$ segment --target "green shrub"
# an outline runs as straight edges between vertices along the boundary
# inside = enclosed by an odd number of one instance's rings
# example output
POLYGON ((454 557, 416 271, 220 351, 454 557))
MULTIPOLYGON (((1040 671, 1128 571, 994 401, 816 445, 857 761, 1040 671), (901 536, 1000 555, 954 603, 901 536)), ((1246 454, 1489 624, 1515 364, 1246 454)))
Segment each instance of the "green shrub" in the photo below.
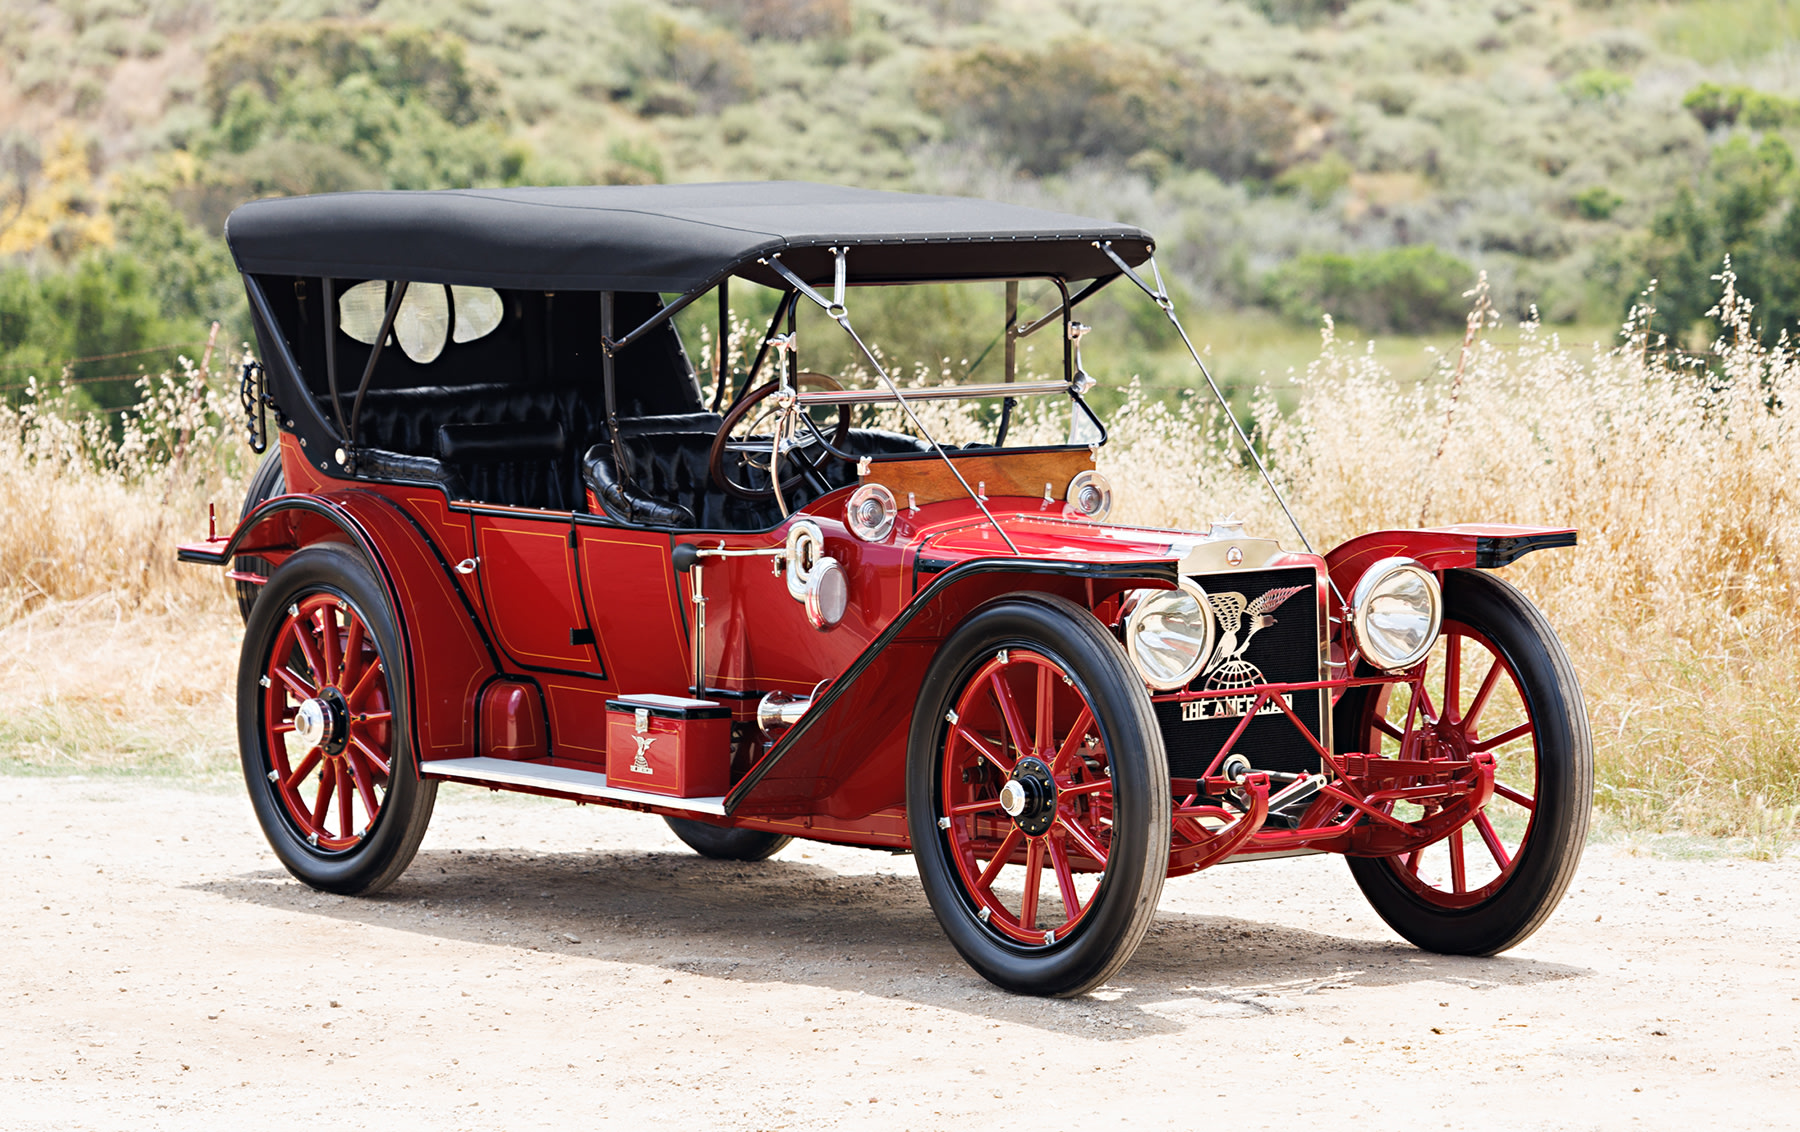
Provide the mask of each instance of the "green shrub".
POLYGON ((1309 25, 1326 21, 1342 14, 1350 5, 1351 0, 1252 0, 1250 5, 1274 23, 1309 25))
MULTIPOLYGON (((0 269, 0 366, 4 384, 20 383, 28 376, 54 383, 65 360, 137 350, 166 343, 179 334, 162 319, 150 274, 134 255, 92 251, 63 271, 33 271, 21 265, 0 269)), ((129 377, 116 382, 96 382, 78 387, 93 402, 107 407, 130 403, 136 396, 129 377)), ((133 359, 98 361, 75 374, 81 379, 133 371, 133 359)))
POLYGON ((1274 188, 1279 192, 1306 196, 1315 206, 1327 203, 1348 186, 1353 169, 1348 160, 1335 151, 1330 151, 1314 161, 1295 165, 1283 172, 1274 182, 1274 188))
POLYGON ((618 17, 619 28, 633 46, 619 61, 617 84, 607 93, 611 98, 629 103, 642 114, 684 117, 701 113, 714 114, 751 97, 756 91, 756 78, 750 55, 738 38, 728 31, 694 19, 683 19, 630 7, 618 17))
MULTIPOLYGON (((245 302, 238 273, 223 240, 186 218, 163 188, 141 178, 130 178, 125 191, 115 195, 110 206, 121 251, 143 266, 145 288, 153 297, 161 316, 197 327, 214 318, 233 326, 245 302)), ((248 331, 247 320, 240 329, 248 331)))
POLYGON ((1465 313, 1463 294, 1475 281, 1474 268, 1428 244, 1349 254, 1319 253, 1302 255, 1275 269, 1264 281, 1265 302, 1293 320, 1315 323, 1326 313, 1369 332, 1418 333, 1462 325, 1465 313))
POLYGON ((1404 115, 1418 99, 1419 92, 1417 86, 1411 82, 1382 79, 1369 84, 1358 93, 1360 97, 1377 105, 1383 113, 1392 116, 1404 115))
POLYGON ((748 98, 755 90, 754 75, 748 55, 733 36, 715 29, 694 27, 673 21, 660 23, 657 43, 662 55, 661 64, 667 76, 693 90, 710 111, 748 98))
POLYGON ((1740 123, 1758 130, 1778 129, 1800 122, 1800 100, 1763 92, 1739 84, 1727 85, 1705 82, 1695 86, 1684 98, 1682 104, 1707 130, 1740 123))
POLYGON ((241 181, 246 195, 335 191, 373 187, 412 189, 515 183, 524 179, 530 152, 521 141, 508 139, 508 119, 499 104, 495 82, 469 65, 460 39, 415 28, 325 21, 305 25, 271 24, 225 37, 209 58, 206 88, 213 128, 192 145, 241 181))
POLYGON ((1609 219, 1617 208, 1623 203, 1624 198, 1605 185, 1594 185, 1574 195, 1571 201, 1578 215, 1585 219, 1599 221, 1609 219))
POLYGON ((1575 74, 1563 84, 1564 91, 1577 102, 1607 103, 1620 101, 1632 89, 1633 83, 1632 77, 1604 68, 1593 68, 1575 74))
POLYGON ((920 104, 946 118, 955 133, 989 140, 1026 172, 1041 175, 1058 173, 1087 158, 1129 159, 1150 148, 1189 168, 1205 169, 1227 180, 1271 177, 1287 164, 1296 128, 1296 108, 1285 98, 1180 59, 1124 46, 1086 39, 1063 41, 1038 50, 991 44, 937 62, 922 73, 917 91, 920 104))
POLYGON ((1760 130, 1777 129, 1792 125, 1800 120, 1800 100, 1758 91, 1750 91, 1744 99, 1742 119, 1747 126, 1760 130))
POLYGON ((1739 292, 1757 307, 1755 320, 1764 341, 1773 341, 1783 329, 1800 330, 1800 211, 1794 206, 1800 182, 1794 151, 1779 136, 1769 135, 1756 145, 1739 135, 1713 151, 1706 176, 1697 185, 1680 187, 1672 201, 1655 215, 1643 254, 1642 277, 1659 280, 1655 301, 1659 329, 1684 343, 1722 295, 1722 284, 1716 277, 1729 256, 1739 292))
POLYGON ((712 16, 732 22, 751 40, 771 39, 797 42, 820 37, 843 37, 851 31, 850 0, 701 0, 700 6, 712 16))
POLYGON ((323 20, 304 23, 267 23, 224 35, 208 56, 206 89, 208 105, 216 119, 225 116, 227 100, 245 83, 257 86, 269 103, 280 103, 294 88, 333 89, 352 76, 364 76, 376 86, 412 101, 422 101, 450 125, 463 126, 500 117, 497 79, 469 63, 462 39, 422 28, 353 21, 323 20))

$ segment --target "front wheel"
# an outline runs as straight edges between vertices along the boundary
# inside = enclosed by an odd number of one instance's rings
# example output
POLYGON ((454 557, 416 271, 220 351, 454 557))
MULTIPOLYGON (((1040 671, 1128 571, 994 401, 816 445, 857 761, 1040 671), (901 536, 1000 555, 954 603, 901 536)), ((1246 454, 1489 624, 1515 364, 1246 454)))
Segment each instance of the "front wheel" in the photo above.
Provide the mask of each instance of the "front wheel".
POLYGON ((921 687, 910 732, 907 775, 909 833, 927 897, 950 941, 977 972, 1005 990, 1042 995, 1076 995, 1103 983, 1129 959, 1153 921, 1170 849, 1171 801, 1166 755, 1147 694, 1120 647, 1088 610, 1059 597, 1033 594, 995 601, 975 611, 942 646, 921 687))
POLYGON ((437 782, 420 778, 411 752, 407 679, 396 624, 383 590, 363 559, 346 547, 328 543, 301 550, 282 563, 254 605, 246 628, 238 684, 241 761, 256 815, 274 852, 293 875, 314 888, 346 895, 371 894, 394 882, 410 863, 425 833, 434 804, 437 782))
POLYGON ((1443 633, 1429 658, 1417 705, 1411 704, 1402 684, 1368 686, 1347 691, 1335 710, 1339 750, 1397 757, 1401 750, 1435 749, 1451 755, 1492 754, 1496 764, 1496 791, 1484 808, 1444 839, 1414 852, 1381 858, 1349 858, 1350 871, 1378 914, 1399 934, 1421 948, 1449 954, 1492 955, 1516 946, 1541 926, 1562 898, 1576 871, 1588 830, 1593 782, 1593 751, 1583 702, 1572 664, 1546 619, 1515 587, 1488 573, 1459 569, 1445 574, 1443 633))

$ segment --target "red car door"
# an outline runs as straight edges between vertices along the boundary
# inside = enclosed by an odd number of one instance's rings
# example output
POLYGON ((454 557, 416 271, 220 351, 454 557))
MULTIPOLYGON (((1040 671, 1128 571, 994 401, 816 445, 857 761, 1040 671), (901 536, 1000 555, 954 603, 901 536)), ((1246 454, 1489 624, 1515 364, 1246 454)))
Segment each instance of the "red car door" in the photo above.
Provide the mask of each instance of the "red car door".
POLYGON ((483 509, 473 515, 478 572, 496 643, 513 663, 524 668, 604 676, 578 578, 573 520, 569 514, 483 509))

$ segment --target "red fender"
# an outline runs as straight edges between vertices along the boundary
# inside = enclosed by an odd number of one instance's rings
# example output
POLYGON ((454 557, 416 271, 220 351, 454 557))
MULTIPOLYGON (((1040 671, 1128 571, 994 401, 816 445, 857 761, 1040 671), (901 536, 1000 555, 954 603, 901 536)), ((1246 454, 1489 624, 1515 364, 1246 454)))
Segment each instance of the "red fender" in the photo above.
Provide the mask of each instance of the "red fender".
POLYGON ((1505 566, 1532 551, 1577 545, 1576 529, 1502 524, 1459 524, 1445 527, 1380 531, 1358 536, 1330 550, 1326 556, 1327 571, 1341 598, 1347 603, 1364 571, 1378 560, 1398 556, 1411 557, 1435 573, 1456 568, 1492 569, 1505 566))
POLYGON ((1079 565, 1049 560, 985 558, 950 567, 917 592, 912 601, 820 695, 798 722, 726 795, 725 810, 734 816, 783 817, 819 815, 854 820, 905 805, 905 772, 908 732, 919 688, 940 645, 977 605, 1022 589, 1060 594, 1087 608, 1120 591, 1149 585, 1164 588, 1174 583, 1174 563, 1163 561, 1079 565))
POLYGON ((353 490, 273 497, 253 510, 230 537, 179 546, 178 559, 187 562, 225 566, 238 554, 254 554, 278 564, 296 551, 321 542, 348 543, 364 557, 383 584, 397 619, 411 690, 414 752, 420 761, 477 756, 477 714, 480 689, 498 670, 497 660, 446 559, 418 525, 392 501, 372 492, 353 490))

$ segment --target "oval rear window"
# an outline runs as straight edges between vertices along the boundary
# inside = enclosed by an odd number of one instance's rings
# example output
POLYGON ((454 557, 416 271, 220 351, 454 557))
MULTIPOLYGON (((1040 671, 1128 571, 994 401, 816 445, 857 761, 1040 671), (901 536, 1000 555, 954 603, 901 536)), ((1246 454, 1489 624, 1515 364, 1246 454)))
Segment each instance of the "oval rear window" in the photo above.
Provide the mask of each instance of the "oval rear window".
POLYGON ((491 288, 453 285, 451 289, 454 308, 454 327, 451 340, 458 343, 469 342, 485 336, 498 327, 504 312, 503 302, 497 292, 491 288))
POLYGON ((355 341, 368 345, 373 345, 384 314, 387 295, 387 282, 376 280, 362 283, 348 289, 339 298, 339 324, 344 333, 355 341))
MULTIPOLYGON (((496 329, 504 317, 504 303, 498 292, 490 288, 456 285, 414 284, 409 287, 396 316, 394 333, 404 353, 416 363, 428 363, 439 357, 447 341, 465 343, 485 337, 496 329)), ((364 345, 373 345, 382 321, 391 286, 387 281, 373 280, 354 285, 339 296, 339 325, 345 334, 364 345)))
POLYGON ((442 285, 413 285, 408 287, 400 305, 394 325, 394 333, 404 353, 415 363, 425 364, 435 360, 441 353, 447 341, 450 323, 450 307, 448 291, 442 285))

